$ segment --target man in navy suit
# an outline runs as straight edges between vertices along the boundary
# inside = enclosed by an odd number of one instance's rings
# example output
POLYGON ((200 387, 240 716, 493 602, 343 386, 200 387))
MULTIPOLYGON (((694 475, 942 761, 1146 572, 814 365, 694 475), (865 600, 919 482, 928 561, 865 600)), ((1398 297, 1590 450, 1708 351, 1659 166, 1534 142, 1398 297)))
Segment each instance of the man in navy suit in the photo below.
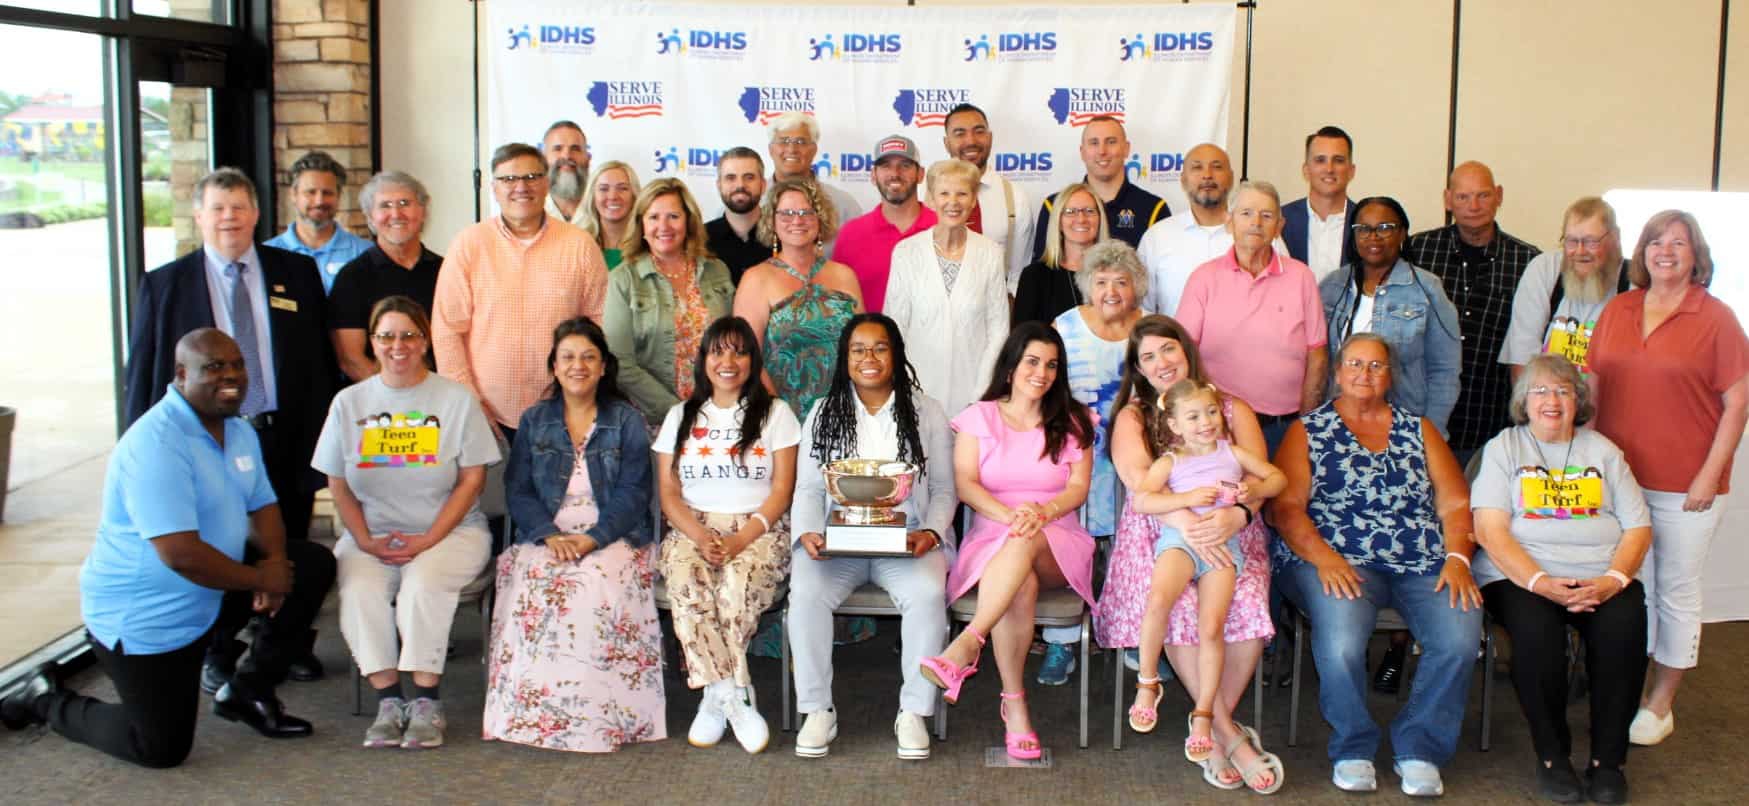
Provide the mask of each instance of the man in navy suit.
POLYGON ((1284 226, 1282 236, 1292 257, 1307 264, 1319 280, 1341 266, 1353 261, 1346 232, 1353 223, 1355 203, 1347 197, 1347 189, 1355 173, 1351 137, 1337 126, 1324 126, 1306 138, 1305 160, 1301 171, 1308 184, 1308 195, 1283 206, 1284 226))
MULTIPOLYGON (((199 180, 194 187, 195 217, 204 247, 144 275, 131 323, 127 373, 127 421, 130 426, 165 394, 175 374, 175 346, 185 333, 215 326, 238 342, 252 379, 240 414, 256 429, 269 481, 278 499, 288 541, 307 540, 313 494, 321 482, 310 468, 310 460, 334 391, 337 366, 326 332, 324 291, 316 265, 309 257, 253 242, 259 211, 253 182, 235 168, 219 168, 199 180)), ((245 625, 220 623, 201 682, 210 694, 226 683, 244 646, 232 636, 245 625)), ((310 631, 292 665, 292 679, 318 679, 323 671, 309 651, 315 632, 310 631)))

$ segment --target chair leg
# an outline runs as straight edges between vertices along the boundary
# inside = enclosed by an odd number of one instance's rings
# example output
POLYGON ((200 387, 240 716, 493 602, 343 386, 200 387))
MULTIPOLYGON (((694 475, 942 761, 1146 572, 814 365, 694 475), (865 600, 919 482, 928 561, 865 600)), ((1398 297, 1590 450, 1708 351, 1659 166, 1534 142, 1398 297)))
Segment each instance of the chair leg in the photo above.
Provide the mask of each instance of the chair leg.
POLYGON ((1111 660, 1114 670, 1112 744, 1113 750, 1121 750, 1123 735, 1123 712, 1122 700, 1126 677, 1123 656, 1126 650, 1122 647, 1114 647, 1111 660))
POLYGON ((782 632, 780 658, 781 667, 780 676, 782 711, 782 731, 787 732, 792 730, 797 719, 790 705, 791 695, 792 674, 789 637, 787 627, 787 605, 783 610, 780 618, 785 628, 782 632))
POLYGON ((1484 617, 1483 670, 1480 745, 1480 750, 1489 752, 1491 745, 1491 714, 1493 702, 1494 674, 1496 648, 1493 632, 1488 620, 1484 617))
POLYGON ((1089 706, 1090 652, 1092 632, 1089 612, 1084 608, 1081 621, 1080 656, 1079 729, 1079 748, 1084 749, 1089 746, 1089 706))
POLYGON ((1264 690, 1263 685, 1263 670, 1260 658, 1254 670, 1254 674, 1251 688, 1253 700, 1254 720, 1253 728, 1258 731, 1260 738, 1262 731, 1264 690))
POLYGON ((1289 747, 1297 746, 1297 726, 1300 708, 1300 695, 1303 678, 1303 659, 1306 624, 1304 615, 1296 611, 1294 617, 1294 641, 1292 679, 1290 689, 1290 711, 1288 737, 1287 743, 1289 747))
POLYGON ((355 661, 348 665, 352 672, 354 683, 354 700, 352 712, 354 716, 363 716, 363 683, 362 672, 355 661))
POLYGON ((936 737, 938 741, 945 741, 947 737, 946 732, 946 711, 948 706, 942 694, 938 693, 937 700, 935 717, 934 718, 935 723, 936 737))

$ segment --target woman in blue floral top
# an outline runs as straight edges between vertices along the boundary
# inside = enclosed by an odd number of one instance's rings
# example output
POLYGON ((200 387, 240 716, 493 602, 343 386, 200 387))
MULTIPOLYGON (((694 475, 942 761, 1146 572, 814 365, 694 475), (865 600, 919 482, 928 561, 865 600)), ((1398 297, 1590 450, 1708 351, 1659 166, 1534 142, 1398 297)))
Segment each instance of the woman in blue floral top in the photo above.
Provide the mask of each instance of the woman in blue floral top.
POLYGON ((1468 567, 1474 548, 1468 492, 1461 467, 1431 421, 1393 408, 1389 402, 1392 360, 1390 344, 1374 333, 1355 333, 1343 343, 1335 370, 1339 395, 1291 425, 1273 461, 1288 477, 1288 489, 1273 501, 1269 511, 1282 539, 1275 547, 1276 579, 1285 598, 1305 613, 1313 625, 1311 645, 1320 682, 1320 709, 1333 728, 1328 750, 1335 786, 1348 791, 1372 791, 1378 787, 1373 764, 1381 733, 1366 708, 1366 648, 1381 607, 1398 610, 1424 651, 1408 700, 1390 727, 1394 767, 1406 795, 1429 796, 1444 793, 1439 771, 1455 752, 1481 633, 1481 595, 1468 567))

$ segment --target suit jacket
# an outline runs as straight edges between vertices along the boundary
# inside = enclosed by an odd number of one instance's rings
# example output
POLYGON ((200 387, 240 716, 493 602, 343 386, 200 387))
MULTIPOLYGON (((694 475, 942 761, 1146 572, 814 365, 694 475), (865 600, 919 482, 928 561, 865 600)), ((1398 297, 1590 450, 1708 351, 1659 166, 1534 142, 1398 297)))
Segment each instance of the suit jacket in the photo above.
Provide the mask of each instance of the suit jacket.
MULTIPOLYGON (((326 326, 325 297, 316 265, 310 257, 259 244, 255 246, 269 299, 282 298, 295 303, 296 311, 270 306, 269 321, 277 395, 276 430, 283 430, 282 444, 297 450, 306 466, 329 409, 338 369, 326 326)), ((207 283, 204 250, 197 250, 144 275, 131 322, 126 391, 126 419, 129 426, 161 397, 174 376, 176 342, 194 329, 216 326, 207 283)))
MULTIPOLYGON (((1308 263, 1308 238, 1310 212, 1307 198, 1301 198, 1285 205, 1282 209, 1284 228, 1281 236, 1291 256, 1303 263, 1308 263)), ((1352 234, 1348 229, 1354 222, 1356 204, 1349 199, 1346 204, 1342 253, 1338 266, 1346 266, 1355 263, 1352 234)))

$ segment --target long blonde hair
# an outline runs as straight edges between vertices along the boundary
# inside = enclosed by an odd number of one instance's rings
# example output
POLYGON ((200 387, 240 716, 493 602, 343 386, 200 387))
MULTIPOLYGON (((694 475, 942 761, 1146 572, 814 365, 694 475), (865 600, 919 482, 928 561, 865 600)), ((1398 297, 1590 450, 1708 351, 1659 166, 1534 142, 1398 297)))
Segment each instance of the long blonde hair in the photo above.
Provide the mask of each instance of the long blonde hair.
POLYGON ((580 202, 582 213, 581 227, 590 233, 604 249, 619 249, 621 244, 600 244, 602 226, 595 205, 595 190, 600 178, 608 171, 617 169, 625 172, 634 199, 641 193, 641 187, 637 174, 629 164, 618 160, 605 162, 597 168, 590 177, 580 202))

